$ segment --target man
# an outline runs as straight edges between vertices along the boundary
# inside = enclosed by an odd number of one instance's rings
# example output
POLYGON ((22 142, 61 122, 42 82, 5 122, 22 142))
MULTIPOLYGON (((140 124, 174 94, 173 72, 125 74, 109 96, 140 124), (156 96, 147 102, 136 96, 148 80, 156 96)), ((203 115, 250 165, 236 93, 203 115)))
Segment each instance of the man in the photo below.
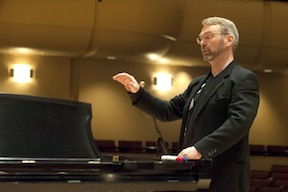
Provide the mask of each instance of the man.
POLYGON ((200 45, 204 61, 210 62, 211 70, 209 74, 198 77, 194 79, 183 93, 173 98, 169 102, 156 98, 140 87, 134 77, 126 73, 120 73, 114 76, 113 79, 123 84, 129 93, 134 105, 149 114, 162 121, 170 121, 181 118, 183 119, 179 141, 179 152, 178 156, 186 157, 190 159, 197 159, 204 158, 213 160, 212 171, 212 175, 210 187, 211 192, 249 192, 250 167, 249 160, 250 157, 248 139, 249 130, 257 113, 259 102, 259 88, 257 79, 254 73, 249 70, 242 67, 234 60, 234 53, 238 45, 239 37, 238 31, 234 23, 228 19, 217 17, 210 17, 202 21, 203 27, 196 42, 200 45))

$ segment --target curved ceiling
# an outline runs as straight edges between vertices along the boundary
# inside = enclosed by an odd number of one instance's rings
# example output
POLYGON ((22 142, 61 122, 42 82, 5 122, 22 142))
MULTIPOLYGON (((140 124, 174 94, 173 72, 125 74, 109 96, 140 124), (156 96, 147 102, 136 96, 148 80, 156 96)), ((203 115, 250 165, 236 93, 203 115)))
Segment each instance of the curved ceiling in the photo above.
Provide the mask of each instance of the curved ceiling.
POLYGON ((26 48, 32 54, 52 56, 81 57, 101 59, 114 58, 125 61, 149 63, 158 63, 164 60, 167 64, 186 66, 208 66, 202 59, 199 48, 195 41, 201 28, 201 19, 211 16, 220 16, 228 18, 234 21, 238 27, 240 34, 239 48, 236 55, 241 64, 256 70, 261 70, 268 68, 276 70, 287 69, 288 65, 288 24, 285 20, 288 16, 288 3, 283 1, 253 0, 159 0, 68 0, 55 1, 47 0, 36 1, 31 0, 0 0, 0 52, 4 54, 14 54, 26 48), (151 60, 147 56, 152 53, 158 55, 162 60, 155 59, 151 60))

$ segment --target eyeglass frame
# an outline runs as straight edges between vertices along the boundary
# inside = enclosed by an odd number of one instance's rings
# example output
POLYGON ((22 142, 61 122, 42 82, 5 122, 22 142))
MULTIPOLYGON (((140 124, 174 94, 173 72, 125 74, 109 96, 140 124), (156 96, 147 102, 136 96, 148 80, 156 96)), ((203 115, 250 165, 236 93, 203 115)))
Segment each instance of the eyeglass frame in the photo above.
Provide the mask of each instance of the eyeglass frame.
POLYGON ((224 34, 220 32, 218 33, 208 32, 202 36, 202 39, 200 36, 196 38, 196 43, 199 44, 201 43, 201 41, 209 42, 210 41, 217 35, 222 35, 220 36, 226 35, 228 34, 224 34))

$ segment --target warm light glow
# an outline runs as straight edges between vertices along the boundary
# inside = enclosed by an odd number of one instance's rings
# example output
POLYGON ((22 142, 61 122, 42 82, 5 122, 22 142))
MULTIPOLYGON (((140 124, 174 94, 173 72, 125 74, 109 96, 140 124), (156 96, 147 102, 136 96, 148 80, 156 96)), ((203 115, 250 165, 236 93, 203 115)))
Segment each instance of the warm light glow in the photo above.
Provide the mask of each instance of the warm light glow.
POLYGON ((155 61, 161 64, 168 64, 169 62, 169 60, 165 58, 160 56, 160 55, 153 53, 148 54, 147 56, 151 61, 155 61))
POLYGON ((23 55, 28 54, 36 54, 40 52, 38 51, 33 49, 22 47, 18 47, 14 48, 11 48, 10 51, 12 54, 25 54, 23 55))
POLYGON ((156 89, 161 90, 171 90, 172 86, 172 76, 171 74, 163 73, 159 73, 159 75, 158 73, 154 79, 154 83, 156 87, 156 89))
POLYGON ((106 58, 109 60, 116 60, 116 56, 107 56, 106 58))
POLYGON ((148 58, 151 60, 157 60, 161 57, 157 54, 151 53, 152 54, 148 54, 148 58))
POLYGON ((159 59, 159 63, 166 64, 170 63, 169 62, 168 59, 164 58, 160 58, 162 59, 159 59))
POLYGON ((31 77, 31 70, 29 65, 25 64, 16 64, 15 66, 14 64, 13 73, 13 79, 15 82, 19 82, 26 83, 30 81, 31 77))
POLYGON ((177 41, 177 38, 167 35, 163 35, 163 37, 172 41, 177 41))
POLYGON ((264 69, 264 72, 267 73, 272 73, 274 71, 271 69, 264 69))

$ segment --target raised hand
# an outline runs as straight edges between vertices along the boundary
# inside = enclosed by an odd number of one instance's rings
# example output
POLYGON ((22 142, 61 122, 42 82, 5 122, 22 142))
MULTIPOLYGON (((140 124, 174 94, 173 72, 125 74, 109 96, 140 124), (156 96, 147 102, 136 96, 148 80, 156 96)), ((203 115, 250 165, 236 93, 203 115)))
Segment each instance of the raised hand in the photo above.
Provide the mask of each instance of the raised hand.
POLYGON ((135 93, 139 91, 140 87, 140 86, 136 79, 131 75, 127 73, 123 72, 124 73, 119 73, 113 76, 113 78, 114 80, 119 82, 119 83, 123 84, 127 91, 132 92, 130 93, 135 93))

